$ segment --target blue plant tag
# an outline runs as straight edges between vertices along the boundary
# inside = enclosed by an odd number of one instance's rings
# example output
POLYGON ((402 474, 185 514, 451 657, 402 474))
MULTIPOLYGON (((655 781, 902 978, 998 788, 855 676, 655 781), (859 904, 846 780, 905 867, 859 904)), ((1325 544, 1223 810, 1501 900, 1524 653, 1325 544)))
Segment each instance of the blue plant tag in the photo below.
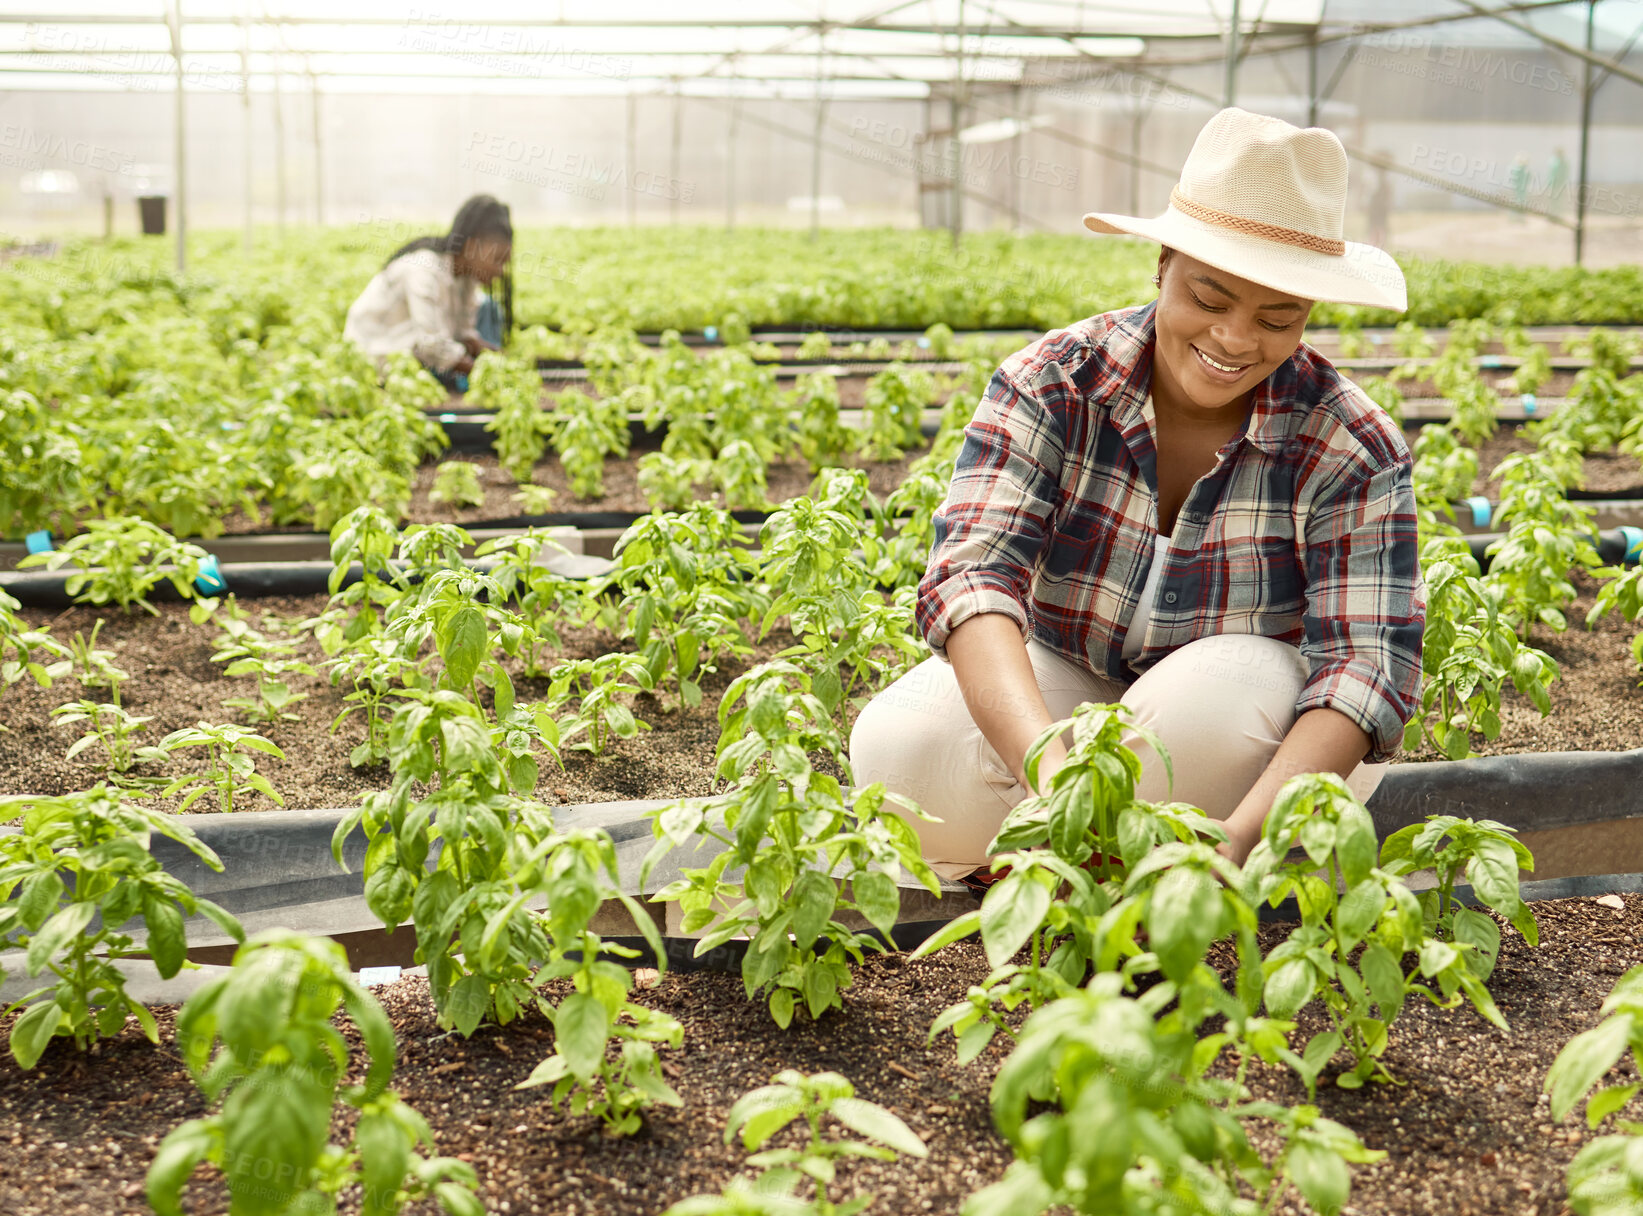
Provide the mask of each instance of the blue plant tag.
POLYGON ((200 571, 194 582, 195 590, 204 596, 217 596, 226 590, 226 583, 222 575, 217 556, 209 555, 201 564, 200 571))
POLYGON ((49 552, 54 548, 52 534, 49 530, 39 530, 28 534, 25 538, 25 546, 29 554, 35 554, 49 552))
POLYGON ((717 326, 705 326, 703 333, 704 339, 708 342, 712 343, 718 341, 718 331, 717 326))
POLYGON ((1471 508, 1473 527, 1482 528, 1489 526, 1492 514, 1492 504, 1488 498, 1481 496, 1472 496, 1463 501, 1471 508))
POLYGON ((1480 366, 1485 369, 1499 369, 1502 365, 1502 361, 1499 355, 1484 355, 1480 357, 1480 366))
POLYGON ((1531 393, 1523 393, 1521 399, 1521 404, 1526 414, 1534 414, 1537 409, 1538 402, 1535 394, 1531 393))
POLYGON ((1643 528, 1632 526, 1623 526, 1618 529, 1625 540, 1626 548, 1623 560, 1624 564, 1636 564, 1643 560, 1643 528))

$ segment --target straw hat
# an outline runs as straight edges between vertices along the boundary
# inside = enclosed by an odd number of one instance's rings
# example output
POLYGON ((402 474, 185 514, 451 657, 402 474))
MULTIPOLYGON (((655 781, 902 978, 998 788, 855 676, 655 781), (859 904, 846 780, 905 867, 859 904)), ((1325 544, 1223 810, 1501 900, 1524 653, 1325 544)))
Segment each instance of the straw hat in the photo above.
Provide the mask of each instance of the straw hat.
POLYGON ((1198 135, 1164 214, 1152 219, 1104 213, 1085 214, 1084 224, 1097 233, 1131 234, 1153 240, 1236 276, 1298 297, 1404 311, 1408 304, 1403 274, 1393 258, 1377 247, 1343 240, 1348 172, 1346 152, 1334 132, 1320 128, 1299 129, 1279 119, 1228 107, 1212 117, 1198 135))

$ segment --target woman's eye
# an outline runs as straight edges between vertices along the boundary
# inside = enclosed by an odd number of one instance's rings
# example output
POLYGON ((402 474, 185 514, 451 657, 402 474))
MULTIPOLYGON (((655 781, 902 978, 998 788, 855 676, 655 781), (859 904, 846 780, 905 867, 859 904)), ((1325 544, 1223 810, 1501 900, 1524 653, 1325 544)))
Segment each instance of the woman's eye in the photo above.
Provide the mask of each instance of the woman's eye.
POLYGON ((1190 293, 1195 302, 1201 308, 1207 311, 1214 312, 1222 312, 1226 310, 1222 307, 1215 307, 1208 304, 1200 298, 1194 293, 1190 293))

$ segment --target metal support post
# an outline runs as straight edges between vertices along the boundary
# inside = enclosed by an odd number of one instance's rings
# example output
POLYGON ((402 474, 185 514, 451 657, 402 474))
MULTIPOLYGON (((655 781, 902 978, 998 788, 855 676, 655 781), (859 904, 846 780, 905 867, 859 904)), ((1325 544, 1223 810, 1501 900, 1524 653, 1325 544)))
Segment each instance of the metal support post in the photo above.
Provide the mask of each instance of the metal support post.
POLYGON ((1010 165, 1007 180, 1009 208, 1012 234, 1020 228, 1020 175, 1018 168, 1022 161, 1022 136, 1027 124, 1021 108, 1021 90, 1018 85, 1012 91, 1011 113, 1017 125, 1011 139, 1010 165))
POLYGON ((186 269, 187 203, 185 110, 186 104, 183 62, 181 0, 172 0, 170 19, 171 45, 175 68, 175 129, 174 134, 176 238, 175 259, 176 270, 181 275, 186 269))
POLYGON ((283 102, 281 86, 282 65, 276 53, 274 60, 272 101, 273 105, 274 152, 276 187, 276 216, 278 229, 283 233, 287 212, 287 185, 283 113, 283 102))
POLYGON ((957 247, 962 237, 964 197, 963 182, 963 149, 959 138, 963 128, 964 39, 965 33, 964 0, 959 0, 957 11, 957 33, 954 76, 950 98, 950 136, 952 187, 949 206, 950 229, 953 246, 957 247))
POLYGON ((1574 190, 1574 266, 1585 265, 1585 184, 1589 172, 1592 149, 1592 99, 1598 94, 1592 81, 1592 28, 1597 22, 1597 0, 1585 0, 1585 53, 1587 57, 1581 65, 1581 179, 1574 190))
POLYGON ((811 199, 810 233, 813 240, 818 236, 820 224, 820 202, 822 135, 826 110, 826 102, 821 94, 818 80, 815 120, 812 135, 812 155, 810 187, 811 199))
POLYGON ((636 203, 637 193, 633 188, 634 176, 636 172, 637 122, 637 95, 630 90, 627 96, 626 119, 626 140, 627 188, 626 197, 627 222, 630 227, 636 225, 636 203))
POLYGON ((1225 67, 1224 105, 1229 107, 1236 104, 1237 72, 1239 50, 1240 0, 1232 0, 1228 31, 1225 67))
POLYGON ((1319 51, 1316 31, 1314 30, 1309 41, 1308 52, 1308 95, 1307 126, 1315 128, 1318 124, 1319 99, 1318 90, 1318 55, 1319 51))
POLYGON ((321 95, 317 76, 310 67, 309 73, 314 164, 314 212, 316 225, 324 225, 323 157, 322 128, 320 105, 321 95))
POLYGON ((678 216, 680 157, 682 137, 682 97, 678 82, 675 80, 673 101, 670 164, 669 203, 669 219, 671 224, 677 224, 678 216))
POLYGON ((249 64, 250 42, 250 6, 248 0, 241 18, 242 124, 243 192, 243 252, 248 258, 253 250, 254 165, 253 146, 253 115, 251 101, 249 64))
POLYGON ((739 96, 733 91, 729 99, 729 116, 726 149, 725 224, 727 230, 734 228, 735 222, 736 187, 736 154, 740 100, 739 96))
POLYGON ((1586 210, 1588 190, 1590 129, 1595 91, 1593 76, 1592 50, 1594 41, 1595 11, 1597 0, 1588 0, 1588 7, 1585 38, 1587 57, 1583 62, 1581 118, 1577 194, 1575 203, 1574 260, 1577 266, 1583 266, 1586 210))

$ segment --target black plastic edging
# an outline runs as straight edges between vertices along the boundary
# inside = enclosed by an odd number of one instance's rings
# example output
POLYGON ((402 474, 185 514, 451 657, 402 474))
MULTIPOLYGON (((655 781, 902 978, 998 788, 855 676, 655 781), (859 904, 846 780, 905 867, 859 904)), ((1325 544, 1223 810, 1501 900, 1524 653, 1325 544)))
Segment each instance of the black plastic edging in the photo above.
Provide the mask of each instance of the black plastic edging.
MULTIPOLYGON (((1595 547, 1599 558, 1606 564, 1617 565, 1624 563, 1636 564, 1639 545, 1643 538, 1637 528, 1616 528, 1600 532, 1595 538, 1595 547)), ((1504 538, 1505 534, 1496 532, 1467 535, 1465 539, 1472 556, 1479 564, 1480 570, 1487 571, 1492 561, 1486 550, 1493 543, 1504 538)))
MULTIPOLYGON (((242 599, 287 596, 297 597, 327 594, 333 565, 329 560, 251 563, 223 563, 218 567, 225 592, 242 599)), ((66 582, 73 572, 0 573, 0 589, 26 607, 57 609, 75 606, 78 601, 66 590, 66 582)), ((157 602, 185 602, 195 597, 182 595, 167 579, 150 589, 147 599, 157 602)), ((360 563, 352 563, 339 586, 351 586, 363 577, 360 563)), ((490 572, 497 563, 479 559, 463 563, 467 569, 482 573, 490 572)))
MULTIPOLYGON (((1548 831, 1643 819, 1643 750, 1618 753, 1579 752, 1523 754, 1449 762, 1392 765, 1368 804, 1379 839, 1435 813, 1494 820, 1521 831, 1548 831)), ((346 839, 343 854, 348 873, 338 872, 329 847, 337 822, 349 812, 340 808, 219 815, 199 814, 179 816, 223 860, 223 871, 212 871, 180 845, 156 835, 150 847, 162 866, 197 892, 238 913, 302 907, 363 896, 364 833, 356 831, 346 839)), ((654 833, 644 809, 662 802, 556 806, 555 815, 564 826, 604 827, 620 846, 648 843, 654 833)), ((742 955, 734 942, 696 959, 697 938, 663 936, 670 966, 683 970, 738 967, 742 955)), ((1576 875, 1525 883, 1525 898, 1549 899, 1615 889, 1616 877, 1576 875)), ((891 937, 902 947, 924 939, 940 923, 921 920, 899 924, 891 937)), ((1261 910, 1267 919, 1296 919, 1281 908, 1261 910)), ((1626 875, 1637 882, 1624 889, 1643 889, 1643 876, 1626 875)), ((621 942, 642 949, 641 938, 621 942)))

